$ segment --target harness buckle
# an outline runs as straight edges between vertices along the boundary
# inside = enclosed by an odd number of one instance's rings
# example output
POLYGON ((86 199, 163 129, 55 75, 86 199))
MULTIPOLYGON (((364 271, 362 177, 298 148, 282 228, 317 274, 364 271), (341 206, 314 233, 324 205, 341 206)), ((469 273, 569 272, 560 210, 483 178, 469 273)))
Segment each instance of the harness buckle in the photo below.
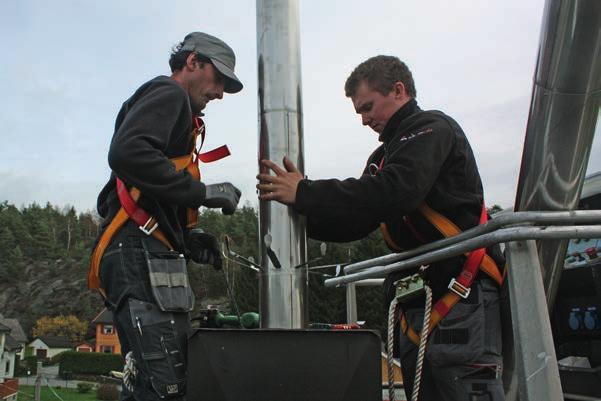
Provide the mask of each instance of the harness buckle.
POLYGON ((151 235, 158 227, 158 221, 157 223, 152 216, 143 224, 145 225, 139 226, 140 230, 147 235, 151 235), (149 228, 147 227, 152 226, 149 228))
POLYGON ((448 289, 455 293, 459 296, 464 299, 466 299, 470 296, 471 288, 466 287, 460 283, 454 278, 452 278, 448 286, 448 289))

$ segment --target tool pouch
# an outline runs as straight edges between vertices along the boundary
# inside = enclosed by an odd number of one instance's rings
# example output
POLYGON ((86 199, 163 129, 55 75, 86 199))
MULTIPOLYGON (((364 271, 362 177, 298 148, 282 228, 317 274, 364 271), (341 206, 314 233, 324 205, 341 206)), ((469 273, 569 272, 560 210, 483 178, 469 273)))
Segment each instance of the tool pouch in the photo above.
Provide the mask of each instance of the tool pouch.
POLYGON ((167 312, 190 312, 194 306, 195 298, 189 282, 186 263, 184 256, 173 251, 149 251, 145 244, 145 255, 148 267, 149 277, 153 295, 160 309, 167 312))

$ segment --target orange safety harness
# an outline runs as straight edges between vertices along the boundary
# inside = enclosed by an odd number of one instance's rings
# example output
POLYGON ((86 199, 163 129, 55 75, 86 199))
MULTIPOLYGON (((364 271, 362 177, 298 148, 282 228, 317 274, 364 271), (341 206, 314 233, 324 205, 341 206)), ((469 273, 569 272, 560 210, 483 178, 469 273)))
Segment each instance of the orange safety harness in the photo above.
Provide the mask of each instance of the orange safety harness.
MULTIPOLYGON (((486 248, 480 248, 465 254, 467 258, 462 270, 459 275, 451 280, 448 286, 449 290, 444 296, 440 298, 434 306, 430 319, 428 333, 429 335, 436 326, 460 300, 468 298, 473 283, 479 271, 483 272, 493 279, 500 287, 504 282, 506 270, 501 274, 494 260, 486 253, 486 248)), ((451 237, 462 233, 460 229, 446 217, 431 208, 425 202, 417 208, 423 216, 445 237, 451 237)), ((420 336, 408 323, 402 311, 400 317, 401 329, 415 345, 419 345, 420 336)), ((385 241, 391 249, 399 251, 403 249, 392 239, 386 223, 381 223, 380 228, 385 241)), ((423 238, 415 229, 409 220, 405 219, 406 225, 416 237, 424 242, 423 238)), ((483 202, 479 224, 485 224, 488 218, 487 211, 483 202)), ((383 167, 384 157, 380 162, 379 169, 383 167)))
MULTIPOLYGON (((113 237, 129 219, 133 220, 146 235, 151 235, 163 243, 169 249, 173 251, 173 247, 165 235, 158 227, 158 223, 154 217, 138 206, 137 202, 141 195, 140 189, 133 187, 128 191, 124 182, 118 176, 116 179, 117 193, 120 201, 121 207, 104 231, 92 253, 89 266, 88 277, 88 289, 98 289, 104 296, 104 291, 101 287, 99 276, 100 263, 105 252, 113 237)), ((199 162, 208 163, 222 159, 231 154, 226 144, 207 152, 199 153, 205 141, 205 126, 203 120, 198 117, 194 117, 194 129, 192 133, 192 149, 189 154, 175 158, 170 159, 177 171, 187 170, 190 175, 197 181, 201 178, 199 166, 199 162), (201 141, 200 146, 196 146, 197 139, 200 135, 201 141)), ((197 209, 187 208, 187 228, 196 227, 198 215, 197 209)))

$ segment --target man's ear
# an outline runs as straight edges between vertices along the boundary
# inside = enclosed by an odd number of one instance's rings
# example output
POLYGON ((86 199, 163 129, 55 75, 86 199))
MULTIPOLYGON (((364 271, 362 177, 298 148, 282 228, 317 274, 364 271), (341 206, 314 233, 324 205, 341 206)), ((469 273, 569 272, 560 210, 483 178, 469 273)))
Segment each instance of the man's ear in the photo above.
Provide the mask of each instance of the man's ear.
POLYGON ((395 94, 395 98, 403 98, 408 96, 404 85, 402 81, 398 81, 394 83, 393 89, 395 94))
POLYGON ((190 70, 192 71, 196 69, 198 64, 196 54, 193 52, 191 52, 188 56, 186 60, 186 67, 190 70))

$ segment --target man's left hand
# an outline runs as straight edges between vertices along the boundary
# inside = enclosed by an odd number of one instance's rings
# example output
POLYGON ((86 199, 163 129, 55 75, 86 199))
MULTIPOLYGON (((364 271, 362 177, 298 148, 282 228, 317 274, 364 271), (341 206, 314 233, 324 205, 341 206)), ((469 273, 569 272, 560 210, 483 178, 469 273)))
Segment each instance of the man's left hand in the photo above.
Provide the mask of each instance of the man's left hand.
POLYGON ((304 177, 290 159, 284 156, 283 163, 285 170, 270 160, 261 160, 261 165, 273 171, 277 175, 263 174, 256 175, 259 182, 256 187, 259 191, 259 200, 274 200, 284 204, 291 205, 295 203, 298 184, 304 177))
POLYGON ((219 243, 216 237, 211 234, 203 232, 201 229, 192 229, 189 234, 187 246, 190 252, 190 256, 193 261, 199 264, 208 264, 213 266, 216 270, 220 270, 222 267, 221 253, 219 247, 219 243))

